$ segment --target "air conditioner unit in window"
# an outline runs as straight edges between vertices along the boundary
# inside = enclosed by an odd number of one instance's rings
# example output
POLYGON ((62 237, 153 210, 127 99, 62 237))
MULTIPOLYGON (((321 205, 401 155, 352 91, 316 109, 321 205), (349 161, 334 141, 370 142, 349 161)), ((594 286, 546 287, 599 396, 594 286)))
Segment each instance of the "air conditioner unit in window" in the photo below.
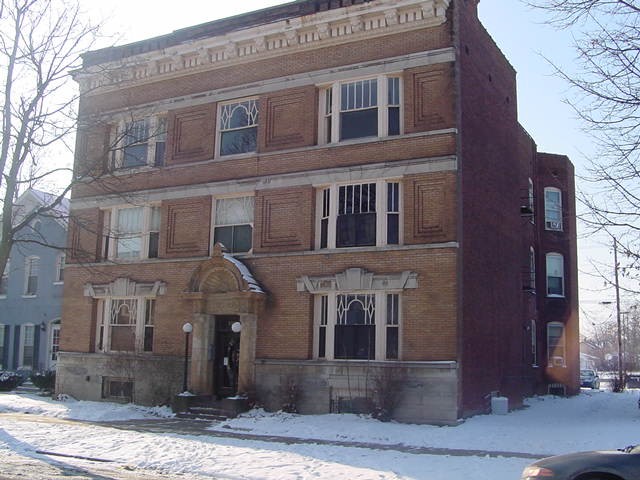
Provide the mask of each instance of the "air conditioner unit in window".
POLYGON ((562 230, 562 223, 557 221, 547 221, 546 224, 547 229, 554 230, 562 230))
POLYGON ((564 361, 564 357, 559 356, 555 356, 553 357, 552 358, 552 366, 557 367, 564 367, 565 365, 564 361))

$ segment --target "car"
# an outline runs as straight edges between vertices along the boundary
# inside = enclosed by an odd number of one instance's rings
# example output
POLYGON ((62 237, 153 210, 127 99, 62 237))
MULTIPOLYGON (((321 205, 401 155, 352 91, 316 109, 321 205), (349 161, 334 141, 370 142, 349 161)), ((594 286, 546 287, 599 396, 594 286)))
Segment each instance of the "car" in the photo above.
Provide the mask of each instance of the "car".
POLYGON ((574 453, 549 457, 535 462, 524 469, 520 480, 638 480, 640 476, 640 444, 615 451, 597 451, 574 453))
POLYGON ((596 371, 592 369, 582 369, 580 372, 580 381, 581 387, 585 387, 595 389, 600 389, 600 380, 598 375, 596 371))

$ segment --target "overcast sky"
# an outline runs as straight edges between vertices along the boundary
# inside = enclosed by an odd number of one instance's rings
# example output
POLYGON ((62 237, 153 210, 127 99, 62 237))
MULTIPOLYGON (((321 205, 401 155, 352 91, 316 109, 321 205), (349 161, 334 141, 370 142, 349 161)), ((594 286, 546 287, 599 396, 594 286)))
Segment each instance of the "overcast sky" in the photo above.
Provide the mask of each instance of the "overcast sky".
MULTIPOLYGON (((544 24, 544 15, 525 6, 520 0, 481 0, 479 10, 482 21, 498 45, 518 72, 518 101, 520 122, 536 141, 540 151, 565 154, 570 157, 579 173, 583 170, 586 157, 593 153, 591 141, 581 130, 574 112, 563 101, 570 93, 562 80, 553 75, 553 68, 547 59, 570 70, 575 54, 571 47, 573 39, 570 32, 558 31, 544 24)), ((106 31, 118 39, 116 43, 121 44, 168 33, 174 30, 287 2, 280 0, 182 0, 178 2, 162 0, 81 0, 95 20, 107 18, 106 31)), ((602 280, 594 281, 586 275, 581 275, 582 324, 587 327, 594 321, 604 320, 611 312, 593 308, 599 301, 612 299, 612 292, 601 291, 602 280)), ((588 258, 597 254, 607 260, 609 252, 591 241, 580 241, 580 270, 590 270, 588 258)))

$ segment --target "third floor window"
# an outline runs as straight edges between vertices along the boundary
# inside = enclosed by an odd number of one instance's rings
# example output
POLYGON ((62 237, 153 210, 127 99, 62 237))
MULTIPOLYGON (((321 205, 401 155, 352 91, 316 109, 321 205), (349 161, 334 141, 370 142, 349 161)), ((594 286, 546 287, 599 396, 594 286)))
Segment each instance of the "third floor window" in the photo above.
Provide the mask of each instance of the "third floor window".
POLYGON ((166 137, 166 117, 147 117, 146 118, 125 122, 120 122, 115 129, 111 141, 112 148, 111 153, 111 159, 112 167, 116 169, 122 169, 138 167, 147 165, 154 166, 160 166, 164 165, 166 137))
POLYGON ((545 214, 545 229, 548 230, 563 231, 562 206, 562 195, 559 189, 551 187, 544 188, 545 214))
POLYGON ((258 99, 249 99, 246 100, 223 104, 220 108, 219 113, 219 156, 238 154, 251 152, 255 152, 257 148, 258 110, 258 99))

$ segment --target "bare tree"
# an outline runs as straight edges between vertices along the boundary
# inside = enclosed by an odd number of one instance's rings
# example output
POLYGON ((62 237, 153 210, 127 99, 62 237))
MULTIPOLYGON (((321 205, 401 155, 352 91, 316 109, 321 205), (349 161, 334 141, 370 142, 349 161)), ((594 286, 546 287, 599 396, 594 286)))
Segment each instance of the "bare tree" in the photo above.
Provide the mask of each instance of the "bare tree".
POLYGON ((606 230, 615 235, 629 260, 629 274, 637 270, 640 251, 640 68, 640 2, 636 0, 524 0, 527 4, 548 11, 551 24, 559 28, 574 30, 574 46, 577 56, 576 65, 555 67, 557 72, 573 89, 575 96, 568 100, 583 122, 584 130, 593 135, 598 148, 587 169, 580 198, 588 212, 581 218, 592 231, 606 230))
MULTIPOLYGON (((25 240, 20 235, 38 215, 58 216, 60 211, 59 207, 72 185, 72 157, 78 94, 71 78, 71 72, 81 66, 80 53, 91 47, 98 34, 98 26, 91 24, 82 14, 78 0, 0 0, 0 67, 2 99, 2 133, 0 140, 0 195, 2 222, 0 234, 0 272, 4 270, 12 245, 25 240), (28 186, 56 191, 44 205, 16 217, 16 199, 28 186)), ((27 241, 46 244, 46 239, 31 236, 27 241)))

